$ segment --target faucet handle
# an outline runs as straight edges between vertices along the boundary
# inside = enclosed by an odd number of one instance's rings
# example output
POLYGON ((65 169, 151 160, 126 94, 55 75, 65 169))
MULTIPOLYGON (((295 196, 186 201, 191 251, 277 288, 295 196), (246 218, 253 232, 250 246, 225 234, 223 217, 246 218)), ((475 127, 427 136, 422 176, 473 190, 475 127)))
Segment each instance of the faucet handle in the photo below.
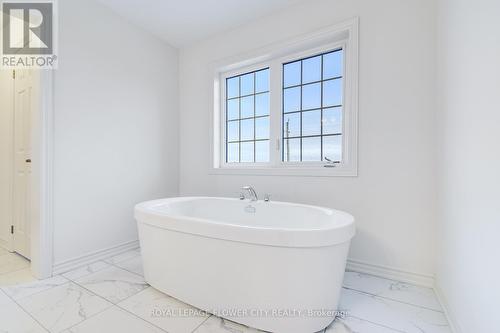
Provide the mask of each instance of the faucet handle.
POLYGON ((242 193, 240 193, 239 196, 239 200, 244 200, 245 198, 244 194, 242 193))
POLYGON ((264 196, 264 200, 265 202, 269 202, 270 200, 271 195, 269 194, 265 194, 264 196))

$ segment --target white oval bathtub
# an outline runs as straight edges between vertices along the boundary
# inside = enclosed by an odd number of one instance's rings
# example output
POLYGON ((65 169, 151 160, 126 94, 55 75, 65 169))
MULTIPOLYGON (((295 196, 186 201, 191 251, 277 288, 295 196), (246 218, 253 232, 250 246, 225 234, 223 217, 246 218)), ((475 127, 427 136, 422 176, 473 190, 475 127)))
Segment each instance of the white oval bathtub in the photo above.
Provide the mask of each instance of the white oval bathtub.
POLYGON ((334 318, 338 302, 349 245, 355 232, 353 216, 340 211, 313 206, 279 202, 269 202, 207 197, 181 197, 144 202, 135 206, 135 216, 137 220, 146 281, 156 289, 206 311, 249 326, 267 331, 289 333, 314 333, 329 325, 334 318))

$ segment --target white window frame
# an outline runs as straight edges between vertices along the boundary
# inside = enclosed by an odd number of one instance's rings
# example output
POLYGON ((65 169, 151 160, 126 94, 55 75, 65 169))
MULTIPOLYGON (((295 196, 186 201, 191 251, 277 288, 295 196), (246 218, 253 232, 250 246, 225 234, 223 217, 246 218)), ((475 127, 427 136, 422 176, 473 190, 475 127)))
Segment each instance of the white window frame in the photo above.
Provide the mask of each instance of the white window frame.
MULTIPOLYGON (((227 116, 226 107, 226 79, 248 73, 263 69, 270 68, 271 64, 270 61, 240 68, 220 74, 220 81, 221 83, 220 87, 221 93, 220 118, 221 118, 220 129, 221 140, 220 141, 221 148, 220 167, 225 168, 267 168, 271 167, 271 163, 257 162, 252 162, 226 163, 226 134, 224 130, 226 127, 226 114, 227 116)), ((269 96, 271 97, 271 85, 269 88, 269 96)), ((271 145, 272 140, 271 133, 269 140, 271 145)), ((270 146, 270 157, 272 157, 271 148, 270 146)), ((269 113, 269 117, 271 121, 272 117, 269 113)))
POLYGON ((317 31, 313 33, 249 53, 221 61, 213 64, 213 106, 211 136, 211 157, 210 174, 216 174, 296 176, 357 176, 358 98, 358 19, 354 18, 346 22, 317 31), (313 162, 282 162, 282 95, 283 91, 282 82, 283 64, 289 62, 335 50, 343 49, 343 126, 342 137, 343 143, 342 162, 332 167, 325 167, 326 163, 321 161, 313 162), (226 107, 225 84, 227 78, 262 69, 269 67, 270 81, 270 163, 226 163, 226 146, 225 137, 226 107))

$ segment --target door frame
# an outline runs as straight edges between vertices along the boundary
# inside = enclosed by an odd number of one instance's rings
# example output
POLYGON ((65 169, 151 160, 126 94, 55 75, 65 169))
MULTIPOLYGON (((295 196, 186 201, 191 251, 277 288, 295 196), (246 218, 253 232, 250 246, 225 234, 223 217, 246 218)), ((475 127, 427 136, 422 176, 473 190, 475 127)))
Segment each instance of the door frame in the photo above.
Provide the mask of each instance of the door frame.
POLYGON ((53 173, 54 155, 54 70, 38 69, 39 73, 39 78, 38 109, 34 116, 32 152, 33 159, 32 168, 32 181, 33 191, 32 207, 33 215, 31 223, 31 271, 34 276, 39 279, 51 277, 53 272, 53 232, 54 228, 53 215, 53 197, 54 177, 53 173))

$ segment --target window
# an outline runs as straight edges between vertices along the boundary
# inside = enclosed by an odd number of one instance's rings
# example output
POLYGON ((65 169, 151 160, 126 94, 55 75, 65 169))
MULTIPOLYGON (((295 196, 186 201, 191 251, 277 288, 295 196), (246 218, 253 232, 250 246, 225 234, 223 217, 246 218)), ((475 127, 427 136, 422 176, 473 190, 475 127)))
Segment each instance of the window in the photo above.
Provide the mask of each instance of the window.
POLYGON ((226 163, 242 163, 269 162, 270 115, 269 110, 269 68, 228 78, 225 83, 226 89, 226 163))
POLYGON ((250 55, 232 58, 231 63, 218 63, 214 69, 214 90, 213 165, 212 172, 233 174, 357 176, 357 75, 358 25, 357 18, 336 27, 327 28, 314 34, 278 44, 250 55))
POLYGON ((283 64, 283 77, 282 81, 283 93, 282 140, 283 144, 282 155, 282 161, 287 162, 313 161, 342 162, 342 104, 343 88, 342 84, 343 70, 342 62, 343 56, 343 49, 333 51, 283 64))

